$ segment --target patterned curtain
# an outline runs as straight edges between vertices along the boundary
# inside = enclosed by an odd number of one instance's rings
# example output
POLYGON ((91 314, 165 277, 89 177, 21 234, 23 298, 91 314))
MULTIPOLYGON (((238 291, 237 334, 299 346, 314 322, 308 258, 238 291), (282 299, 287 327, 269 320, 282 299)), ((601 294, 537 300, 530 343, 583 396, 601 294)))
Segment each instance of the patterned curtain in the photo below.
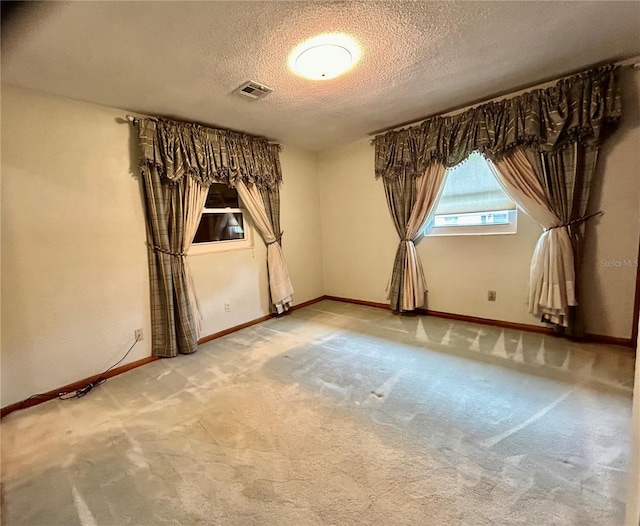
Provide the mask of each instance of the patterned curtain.
MULTIPOLYGON (((568 233, 571 241, 575 271, 575 287, 576 305, 569 307, 566 322, 559 324, 565 327, 564 333, 571 336, 579 337, 584 336, 584 326, 580 301, 581 293, 579 286, 582 267, 585 221, 597 214, 587 214, 592 180, 596 165, 598 150, 596 146, 587 147, 575 141, 566 148, 550 152, 538 152, 527 148, 526 155, 544 192, 551 209, 557 216, 568 233)), ((558 324, 558 320, 550 315, 543 314, 542 321, 558 324)))
POLYGON ((244 206, 249 212, 254 222, 267 246, 267 266, 269 277, 269 287, 271 307, 272 312, 281 313, 289 309, 292 304, 294 291, 281 247, 281 238, 282 234, 279 230, 279 193, 278 189, 261 191, 254 185, 248 187, 244 182, 240 181, 237 186, 238 194, 244 206))
MULTIPOLYGON (((605 66, 563 79, 550 88, 532 91, 513 98, 482 105, 453 116, 431 118, 416 126, 386 133, 375 138, 375 176, 383 178, 386 187, 395 181, 420 177, 427 167, 437 161, 449 167, 454 166, 466 158, 474 149, 483 152, 488 158, 497 162, 507 158, 519 147, 525 148, 530 163, 545 193, 549 206, 567 232, 572 244, 575 275, 579 275, 580 269, 585 216, 588 205, 590 185, 605 127, 618 122, 621 116, 621 99, 617 81, 618 66, 605 66)), ((570 303, 568 313, 559 318, 550 313, 544 313, 543 320, 564 326, 566 334, 579 335, 583 332, 580 314, 570 303)), ((543 268, 542 273, 549 272, 550 268, 543 268)))
POLYGON ((279 186, 274 186, 272 187, 257 188, 262 198, 266 214, 273 229, 273 232, 278 236, 277 238, 280 245, 282 233, 280 223, 280 197, 279 186))
POLYGON ((248 184, 256 184, 259 188, 276 186, 282 182, 278 145, 270 144, 266 139, 254 137, 227 130, 207 128, 196 124, 178 122, 165 119, 140 119, 139 124, 139 133, 142 164, 155 165, 165 181, 176 182, 187 175, 206 185, 217 182, 233 187, 241 180, 248 184))
POLYGON ((446 169, 440 162, 433 162, 420 178, 412 177, 406 170, 400 177, 383 180, 389 210, 400 239, 394 262, 388 296, 391 308, 395 311, 412 311, 424 304, 424 297, 427 290, 423 268, 414 243, 433 210, 444 185, 446 169))
MULTIPOLYGON (((280 197, 279 186, 274 187, 258 189, 263 202, 266 214, 272 227, 273 232, 276 236, 276 242, 282 247, 282 240, 283 232, 280 225, 280 197)), ((270 285, 269 289, 270 305, 270 309, 272 313, 279 313, 288 309, 291 303, 287 304, 283 304, 280 306, 273 301, 273 296, 270 285)))
POLYGON ((515 147, 525 146, 539 152, 551 152, 562 149, 569 144, 579 142, 588 148, 600 145, 603 130, 607 124, 617 122, 621 115, 621 98, 617 83, 618 66, 605 66, 563 79, 554 86, 541 90, 536 90, 508 99, 477 106, 457 115, 431 118, 416 126, 386 133, 375 137, 375 174, 377 178, 394 178, 406 170, 418 177, 433 160, 438 160, 448 167, 456 166, 475 150, 483 152, 489 159, 500 159, 515 147))
MULTIPOLYGON (((206 187, 197 187, 195 182, 189 186, 186 177, 175 184, 166 184, 155 166, 142 165, 142 175, 146 210, 151 299, 152 339, 152 351, 155 356, 168 357, 195 352, 199 335, 197 320, 194 316, 193 291, 186 256, 186 252, 193 236, 186 244, 185 229, 189 213, 194 219, 194 209, 189 202, 199 201, 203 203, 206 196, 206 187)), ((202 212, 202 205, 200 205, 198 219, 202 212)))
POLYGON ((529 312, 559 326, 570 328, 570 314, 572 307, 577 306, 576 293, 575 260, 568 227, 555 211, 523 149, 518 147, 511 154, 494 163, 489 161, 489 165, 497 180, 514 202, 545 229, 538 240, 531 260, 529 290, 529 312))
POLYGON ((277 145, 269 144, 266 140, 224 130, 206 128, 195 124, 182 123, 163 119, 140 119, 138 123, 141 156, 140 165, 143 183, 147 227, 151 300, 152 338, 152 354, 165 358, 196 351, 199 334, 199 316, 196 297, 186 256, 199 222, 208 188, 213 181, 233 186, 243 183, 265 190, 277 188, 282 179, 277 145))

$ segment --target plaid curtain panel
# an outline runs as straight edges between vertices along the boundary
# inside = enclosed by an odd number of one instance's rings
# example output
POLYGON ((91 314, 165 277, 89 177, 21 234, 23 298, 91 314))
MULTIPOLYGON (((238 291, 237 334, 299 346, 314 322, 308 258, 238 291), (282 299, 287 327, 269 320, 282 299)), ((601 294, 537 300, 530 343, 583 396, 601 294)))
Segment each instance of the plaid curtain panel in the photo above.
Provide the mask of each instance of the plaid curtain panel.
POLYGON ((498 160, 519 145, 542 152, 551 152, 562 149, 572 142, 579 142, 587 147, 596 146, 603 140, 603 132, 607 124, 619 121, 622 113, 620 92, 617 80, 618 66, 605 66, 560 80, 556 85, 543 89, 537 89, 509 99, 483 104, 453 116, 435 116, 415 126, 389 132, 375 137, 375 177, 392 178, 400 176, 406 169, 415 174, 421 174, 432 161, 437 160, 449 168, 465 159, 472 151, 480 150, 492 160, 498 160))
MULTIPOLYGON (((258 188, 264 204, 265 210, 271 224, 278 243, 282 245, 280 225, 280 199, 279 186, 278 186, 266 188, 266 187, 258 188)), ((270 313, 277 313, 277 307, 274 305, 270 288, 269 289, 269 297, 270 313)), ((267 266, 267 271, 269 274, 269 269, 267 266)))
POLYGON ((146 118, 138 121, 140 161, 146 217, 151 299, 152 339, 152 352, 155 356, 168 357, 196 352, 198 342, 198 320, 195 316, 195 291, 191 290, 186 255, 191 240, 184 238, 188 220, 195 220, 193 182, 202 190, 214 182, 224 183, 232 187, 241 182, 257 186, 269 196, 269 215, 279 235, 279 197, 278 186, 282 180, 278 145, 270 144, 266 139, 253 137, 228 130, 207 128, 196 124, 183 123, 165 119, 146 118))
POLYGON ((389 288, 389 297, 391 310, 401 312, 404 296, 404 282, 406 278, 404 271, 407 254, 407 243, 403 242, 406 237, 409 220, 417 199, 417 193, 416 178, 404 171, 401 176, 392 181, 384 180, 385 193, 390 214, 397 232, 401 240, 396 253, 389 288))
POLYGON ((574 254, 575 276, 575 293, 578 305, 569 307, 566 327, 557 326, 558 330, 569 336, 578 337, 584 336, 585 332, 580 301, 581 293, 580 286, 585 228, 593 177, 598 156, 598 148, 594 146, 587 147, 577 141, 565 148, 549 152, 542 152, 526 149, 525 153, 543 189, 552 210, 568 228, 574 254))
POLYGON ((389 287, 390 306, 395 311, 412 311, 424 304, 426 290, 426 282, 421 262, 415 247, 414 242, 419 236, 435 206, 444 185, 446 169, 441 163, 433 162, 420 177, 414 177, 405 170, 401 176, 392 180, 384 179, 384 184, 388 207, 397 232, 400 238, 389 287))
POLYGON ((164 182, 155 166, 144 165, 142 171, 143 185, 146 210, 151 300, 152 342, 152 351, 155 356, 164 357, 193 353, 197 347, 197 333, 188 291, 185 270, 184 246, 183 246, 185 179, 173 184, 164 182))

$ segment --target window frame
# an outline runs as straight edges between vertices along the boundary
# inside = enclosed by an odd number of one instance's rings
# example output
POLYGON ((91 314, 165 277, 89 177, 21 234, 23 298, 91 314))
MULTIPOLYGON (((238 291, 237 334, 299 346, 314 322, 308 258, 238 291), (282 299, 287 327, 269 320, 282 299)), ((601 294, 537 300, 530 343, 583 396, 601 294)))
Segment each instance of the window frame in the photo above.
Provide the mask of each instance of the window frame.
POLYGON ((449 216, 476 215, 488 213, 507 213, 508 217, 508 222, 504 223, 477 225, 463 225, 441 226, 435 226, 435 214, 428 220, 422 231, 422 235, 426 237, 467 236, 490 235, 502 235, 517 234, 517 227, 518 209, 493 211, 469 212, 454 214, 436 214, 439 216, 449 216))
POLYGON ((200 220, 201 222, 203 214, 215 214, 238 213, 242 214, 242 219, 244 234, 244 239, 237 239, 202 242, 199 243, 193 242, 187 252, 187 256, 194 256, 212 253, 251 249, 254 247, 253 240, 253 226, 249 215, 246 209, 242 207, 242 201, 238 195, 238 208, 225 207, 215 208, 207 208, 205 203, 200 220))
MULTIPOLYGON (((460 207, 466 211, 447 211, 443 213, 437 213, 448 181, 448 172, 436 207, 421 232, 422 236, 427 237, 499 235, 517 234, 518 206, 504 190, 497 180, 495 182, 507 199, 496 202, 488 202, 481 199, 474 203, 473 199, 468 200, 465 207, 460 207), (507 223, 499 223, 459 225, 435 225, 436 218, 444 217, 479 216, 487 214, 497 214, 507 213, 507 223), (507 202, 514 208, 496 208, 500 206, 508 206, 507 202), (472 210, 474 205, 478 206, 479 210, 472 210), (490 209, 495 206, 495 210, 490 209)), ((487 168, 480 172, 471 172, 469 176, 476 179, 479 187, 474 187, 469 184, 464 185, 469 196, 481 196, 483 187, 482 178, 477 178, 478 174, 484 177, 491 176, 495 181, 496 177, 489 166, 490 162, 482 153, 476 150, 472 152, 461 162, 446 170, 460 169, 469 159, 473 155, 482 159, 487 168)), ((450 205, 444 209, 456 209, 450 205)), ((455 182, 460 185, 459 178, 455 182)), ((454 196, 460 195, 453 192, 454 196)), ((458 176, 464 176, 461 172, 458 176)))

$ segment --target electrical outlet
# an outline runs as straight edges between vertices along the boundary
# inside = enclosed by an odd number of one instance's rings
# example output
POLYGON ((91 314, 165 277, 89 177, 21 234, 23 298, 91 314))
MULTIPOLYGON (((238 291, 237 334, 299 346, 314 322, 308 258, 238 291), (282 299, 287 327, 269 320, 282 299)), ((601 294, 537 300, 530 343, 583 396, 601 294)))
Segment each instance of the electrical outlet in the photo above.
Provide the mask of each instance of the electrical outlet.
POLYGON ((495 302, 496 300, 496 291, 490 290, 489 289, 487 297, 488 301, 492 301, 495 302))
POLYGON ((143 330, 141 327, 140 329, 136 329, 134 332, 134 336, 135 340, 139 341, 143 340, 143 330))
POLYGON ((224 303, 224 308, 225 312, 230 312, 231 309, 230 302, 229 303, 228 301, 224 303))

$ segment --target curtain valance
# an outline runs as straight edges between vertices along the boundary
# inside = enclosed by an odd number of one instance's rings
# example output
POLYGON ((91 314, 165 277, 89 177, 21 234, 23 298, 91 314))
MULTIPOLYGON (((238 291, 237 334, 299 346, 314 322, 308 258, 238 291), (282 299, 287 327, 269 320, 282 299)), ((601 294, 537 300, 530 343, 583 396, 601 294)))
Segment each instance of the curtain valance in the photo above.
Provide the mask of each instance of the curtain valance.
POLYGON ((215 181, 235 187, 239 180, 250 186, 254 184, 260 188, 272 188, 278 185, 282 180, 279 156, 279 145, 269 143, 266 139, 253 137, 229 130, 208 128, 197 124, 177 122, 165 119, 139 119, 139 134, 142 159, 140 164, 156 166, 162 178, 171 182, 176 182, 187 176, 192 177, 202 184, 207 186, 215 181))
POLYGON ((431 161, 436 160, 448 167, 454 166, 465 159, 473 150, 480 150, 493 160, 499 160, 517 146, 525 145, 543 152, 561 149, 571 143, 579 142, 588 147, 597 147, 600 143, 603 123, 618 120, 621 115, 621 100, 617 82, 617 66, 604 66, 562 80, 550 88, 534 90, 509 99, 484 104, 453 116, 435 116, 413 127, 388 132, 375 138, 375 176, 394 181, 404 170, 415 176, 421 175, 431 161))

